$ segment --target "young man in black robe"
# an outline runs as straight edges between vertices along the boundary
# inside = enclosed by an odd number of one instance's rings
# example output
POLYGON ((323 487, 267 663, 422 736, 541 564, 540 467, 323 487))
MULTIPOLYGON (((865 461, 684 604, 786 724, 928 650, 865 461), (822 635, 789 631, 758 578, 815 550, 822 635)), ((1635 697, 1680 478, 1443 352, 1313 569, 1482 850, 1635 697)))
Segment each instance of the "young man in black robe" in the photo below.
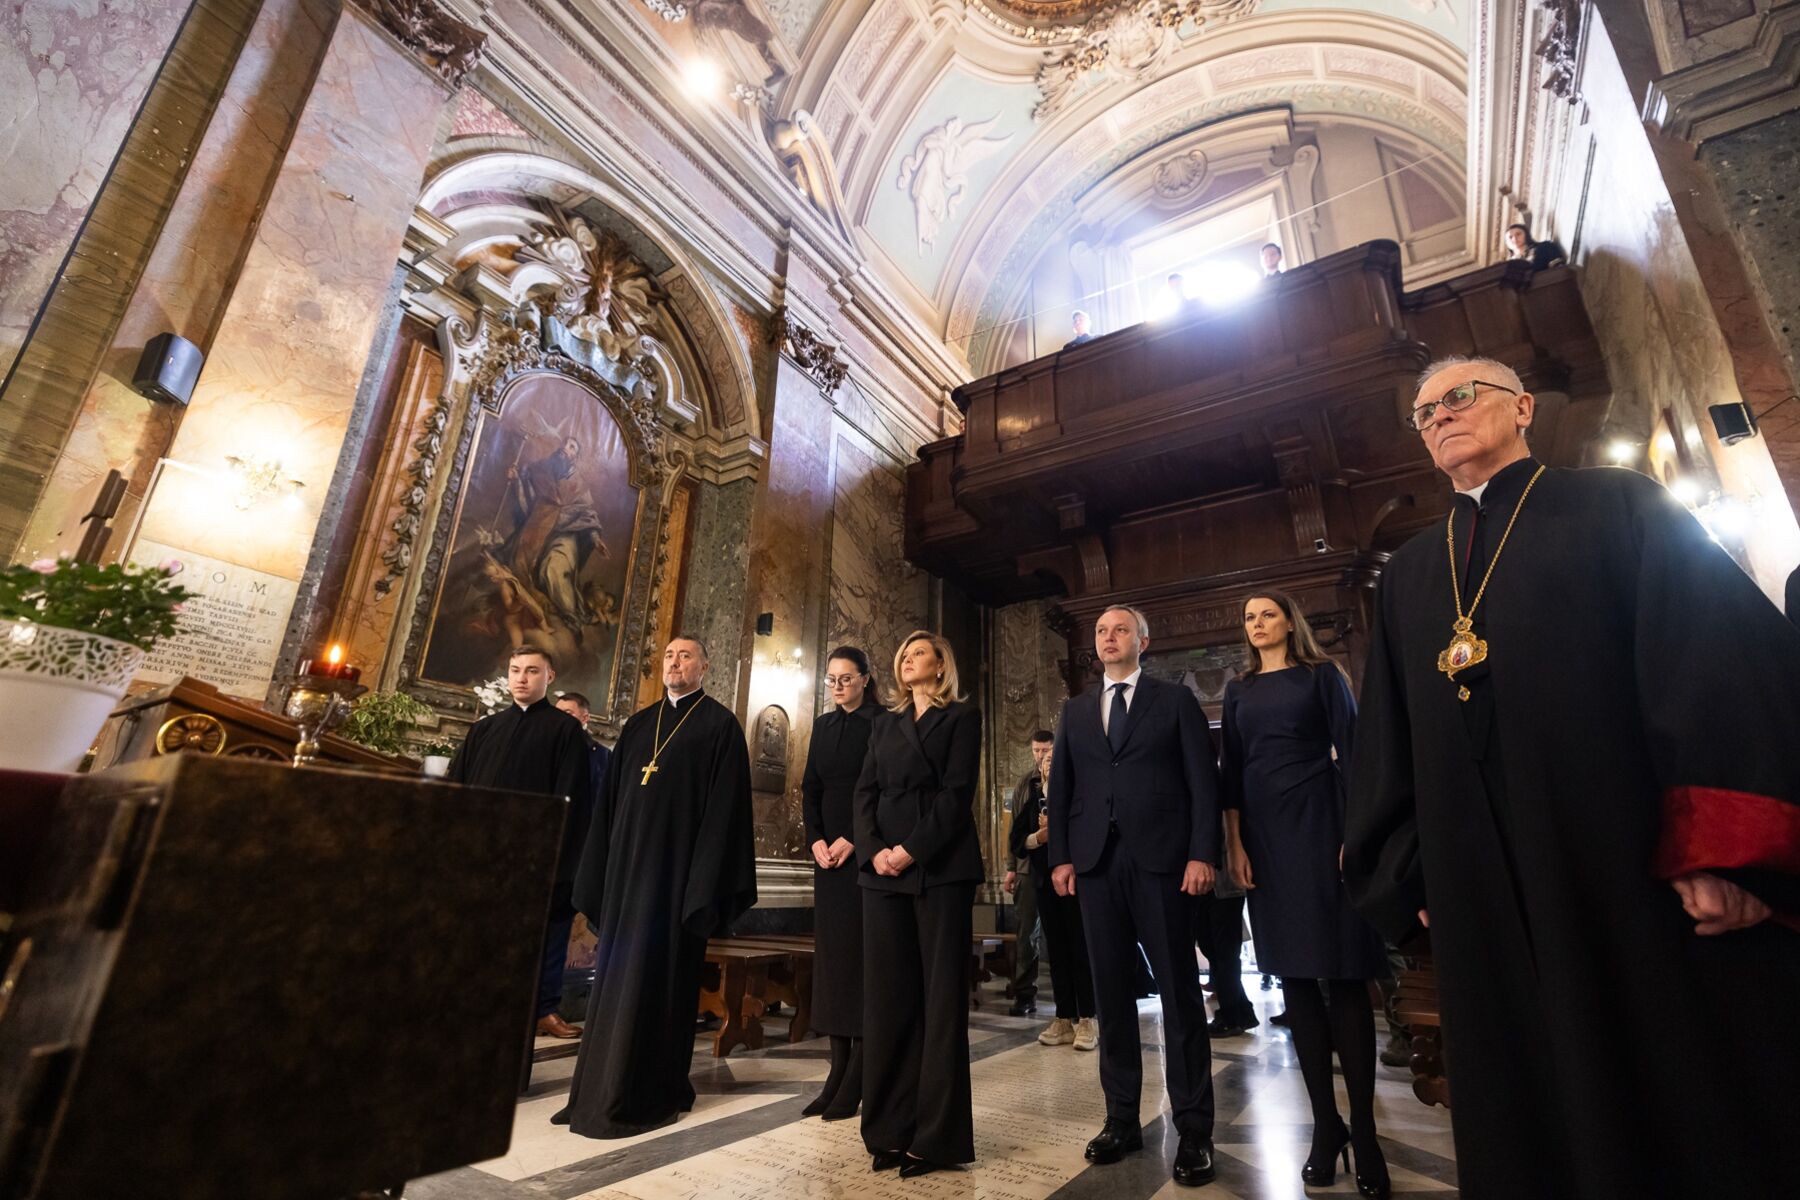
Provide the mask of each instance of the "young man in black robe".
POLYGON ((1426 372, 1411 416, 1434 460, 1458 489, 1450 517, 1399 549, 1381 576, 1361 705, 1343 863, 1352 898, 1392 942, 1406 943, 1428 925, 1437 970, 1461 1194, 1475 1199, 1791 1195, 1788 1145, 1800 1098, 1800 760, 1789 749, 1800 723, 1800 635, 1660 485, 1626 469, 1546 470, 1531 458, 1524 438, 1535 406, 1514 372, 1492 361, 1445 360, 1426 372))
POLYGON ((551 1119, 589 1138, 626 1138, 669 1123, 691 1108, 696 1095, 688 1079, 700 980, 707 940, 754 903, 756 891, 748 751, 744 732, 733 712, 701 691, 708 663, 700 640, 685 636, 670 641, 663 658, 664 699, 632 716, 621 730, 576 879, 575 901, 599 939, 595 983, 568 1104, 551 1119))
POLYGON ((561 993, 561 977, 574 911, 569 899, 591 808, 592 787, 588 738, 583 724, 561 710, 547 695, 556 673, 551 655, 533 647, 520 647, 509 658, 507 679, 514 705, 475 724, 453 758, 445 778, 455 783, 561 796, 569 803, 544 934, 544 966, 538 998, 538 1034, 574 1038, 580 1032, 554 1015, 561 993))

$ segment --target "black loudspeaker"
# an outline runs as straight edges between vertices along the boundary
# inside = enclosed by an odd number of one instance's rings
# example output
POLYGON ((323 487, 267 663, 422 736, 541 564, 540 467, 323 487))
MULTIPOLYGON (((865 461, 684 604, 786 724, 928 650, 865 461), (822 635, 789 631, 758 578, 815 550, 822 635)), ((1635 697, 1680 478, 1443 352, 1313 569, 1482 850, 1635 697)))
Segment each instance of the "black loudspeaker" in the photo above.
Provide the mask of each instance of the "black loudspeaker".
POLYGON ((166 403, 186 404, 190 399, 205 357, 196 345, 173 333, 162 333, 147 344, 137 367, 133 382, 134 389, 151 400, 166 403))
POLYGON ((763 636, 772 635, 774 624, 774 616, 772 612, 765 612, 758 615, 755 628, 756 634, 763 636))
POLYGON ((1759 431, 1754 413, 1745 402, 1734 403, 1709 405, 1708 411, 1718 437, 1724 445, 1730 445, 1753 436, 1759 431))

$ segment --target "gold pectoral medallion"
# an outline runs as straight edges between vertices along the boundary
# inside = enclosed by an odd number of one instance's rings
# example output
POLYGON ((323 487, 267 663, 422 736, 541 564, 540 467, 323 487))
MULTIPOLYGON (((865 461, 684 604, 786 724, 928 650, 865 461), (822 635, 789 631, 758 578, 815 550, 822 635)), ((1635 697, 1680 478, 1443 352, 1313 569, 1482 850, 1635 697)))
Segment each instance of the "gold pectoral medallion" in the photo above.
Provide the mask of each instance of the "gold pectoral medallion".
POLYGON ((1461 617, 1454 622, 1455 632, 1447 647, 1439 654, 1437 662, 1438 669, 1452 679, 1460 671, 1484 661, 1488 654, 1488 642, 1473 635, 1471 618, 1461 617))

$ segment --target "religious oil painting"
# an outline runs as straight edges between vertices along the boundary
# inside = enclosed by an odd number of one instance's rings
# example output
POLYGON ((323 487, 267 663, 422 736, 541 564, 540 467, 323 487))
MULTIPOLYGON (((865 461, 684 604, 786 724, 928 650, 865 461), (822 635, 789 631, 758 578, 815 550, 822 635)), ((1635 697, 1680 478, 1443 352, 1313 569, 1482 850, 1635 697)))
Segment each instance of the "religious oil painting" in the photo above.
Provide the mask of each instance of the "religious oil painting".
POLYGON ((583 692, 598 710, 609 700, 632 537, 641 503, 619 426, 603 402, 579 383, 554 374, 525 376, 505 393, 499 414, 485 413, 471 450, 469 471, 454 519, 420 673, 423 680, 467 687, 505 673, 510 651, 516 646, 535 646, 551 653, 558 673, 552 690, 583 692))

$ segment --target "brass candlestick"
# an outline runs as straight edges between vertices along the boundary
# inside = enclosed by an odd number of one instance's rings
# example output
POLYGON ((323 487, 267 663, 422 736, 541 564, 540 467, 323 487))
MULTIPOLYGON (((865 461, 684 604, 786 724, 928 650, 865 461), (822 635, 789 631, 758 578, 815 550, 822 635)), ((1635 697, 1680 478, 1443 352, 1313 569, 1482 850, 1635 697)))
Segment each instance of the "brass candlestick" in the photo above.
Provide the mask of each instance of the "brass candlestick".
POLYGON ((356 682, 339 677, 302 673, 294 678, 284 708, 285 715, 297 722, 299 735, 292 764, 297 767, 309 765, 316 759, 319 749, 319 739, 340 723, 349 714, 354 698, 368 690, 356 682))

